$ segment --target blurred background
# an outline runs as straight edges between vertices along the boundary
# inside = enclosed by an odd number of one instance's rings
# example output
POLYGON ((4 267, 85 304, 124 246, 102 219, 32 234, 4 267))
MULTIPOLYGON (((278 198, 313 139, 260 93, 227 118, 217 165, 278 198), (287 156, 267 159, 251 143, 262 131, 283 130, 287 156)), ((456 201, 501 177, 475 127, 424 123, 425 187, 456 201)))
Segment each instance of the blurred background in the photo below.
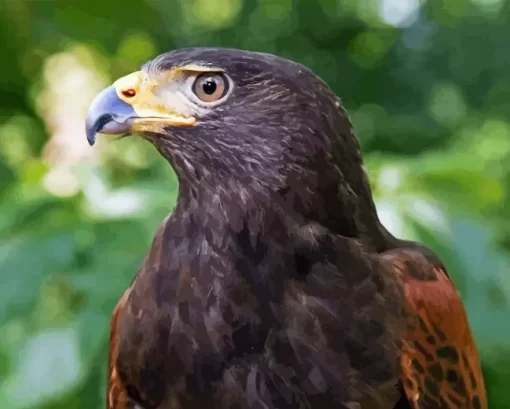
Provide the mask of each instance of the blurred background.
POLYGON ((140 265, 160 221, 169 213, 176 199, 177 182, 173 172, 150 145, 137 138, 100 138, 93 149, 86 144, 83 119, 89 102, 101 88, 163 51, 191 45, 212 45, 270 52, 304 63, 325 79, 343 100, 352 117, 365 154, 381 218, 392 233, 426 243, 442 256, 465 302, 474 334, 480 348, 491 409, 510 409, 510 200, 510 0, 148 0, 142 1, 0 0, 0 260, 0 409, 87 409, 104 407, 108 325, 112 308, 140 265))

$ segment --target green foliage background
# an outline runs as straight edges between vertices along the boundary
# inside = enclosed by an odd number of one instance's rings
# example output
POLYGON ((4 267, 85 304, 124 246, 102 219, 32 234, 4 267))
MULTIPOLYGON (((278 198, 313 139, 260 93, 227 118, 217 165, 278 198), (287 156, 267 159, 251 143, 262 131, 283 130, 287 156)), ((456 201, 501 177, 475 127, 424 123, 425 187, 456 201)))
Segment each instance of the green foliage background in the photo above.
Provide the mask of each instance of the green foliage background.
POLYGON ((508 251, 510 247, 510 62, 508 42, 510 35, 510 3, 506 0, 195 0, 98 1, 56 0, 1 0, 0 5, 0 93, 0 409, 87 409, 104 407, 107 328, 112 308, 142 261, 158 224, 175 203, 177 183, 171 169, 148 144, 134 137, 115 141, 103 137, 94 148, 86 146, 82 123, 88 104, 96 92, 114 79, 137 69, 141 63, 163 51, 190 45, 217 45, 277 53, 306 64, 324 78, 344 101, 353 118, 371 175, 380 216, 394 233, 427 243, 443 257, 465 302, 482 357, 491 409, 510 409, 510 284, 508 251))

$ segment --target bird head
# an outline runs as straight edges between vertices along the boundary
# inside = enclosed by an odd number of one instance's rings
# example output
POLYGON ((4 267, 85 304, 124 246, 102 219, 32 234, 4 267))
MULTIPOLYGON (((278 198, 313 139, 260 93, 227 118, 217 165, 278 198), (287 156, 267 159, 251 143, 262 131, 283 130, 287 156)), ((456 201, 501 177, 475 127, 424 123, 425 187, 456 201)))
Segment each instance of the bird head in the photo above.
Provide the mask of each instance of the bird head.
POLYGON ((229 201, 260 206, 264 201, 273 207, 277 200, 284 200, 281 209, 331 225, 337 223, 339 231, 351 236, 365 235, 384 236, 376 214, 367 178, 363 169, 360 148, 349 119, 339 99, 321 79, 303 65, 269 54, 222 48, 192 48, 175 50, 161 55, 143 65, 140 70, 121 78, 98 94, 91 104, 86 121, 86 135, 90 144, 95 143, 97 133, 120 135, 137 134, 150 141, 170 163, 177 174, 181 191, 192 191, 194 197, 211 196, 202 192, 223 192, 229 201))
MULTIPOLYGON (((239 50, 211 48, 194 48, 177 50, 163 54, 148 62, 138 71, 119 79, 100 93, 91 103, 86 122, 86 132, 89 143, 93 144, 98 133, 119 135, 136 134, 150 140, 171 163, 179 176, 189 175, 188 179, 199 179, 207 176, 236 178, 247 177, 257 178, 261 183, 285 179, 289 169, 297 169, 318 171, 317 162, 330 161, 335 144, 353 145, 354 151, 358 152, 357 142, 350 135, 350 123, 342 108, 339 100, 323 81, 302 65, 273 55, 239 50)), ((347 152, 353 148, 349 146, 341 149, 347 152)))

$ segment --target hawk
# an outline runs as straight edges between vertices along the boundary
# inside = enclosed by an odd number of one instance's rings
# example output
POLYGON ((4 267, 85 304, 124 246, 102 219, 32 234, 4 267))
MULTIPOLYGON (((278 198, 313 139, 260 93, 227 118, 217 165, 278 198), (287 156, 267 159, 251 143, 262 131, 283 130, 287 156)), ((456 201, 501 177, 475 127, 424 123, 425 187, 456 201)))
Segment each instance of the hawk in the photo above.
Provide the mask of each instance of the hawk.
POLYGON ((178 200, 171 214, 161 223, 145 261, 113 311, 110 334, 107 409, 177 409, 214 408, 241 409, 488 409, 478 351, 469 327, 464 306, 440 259, 424 245, 396 238, 386 230, 378 219, 358 142, 342 102, 318 76, 300 64, 269 54, 218 48, 178 49, 161 55, 104 89, 92 102, 86 120, 86 136, 92 146, 98 133, 118 135, 136 134, 151 142, 177 173, 179 184, 178 200))

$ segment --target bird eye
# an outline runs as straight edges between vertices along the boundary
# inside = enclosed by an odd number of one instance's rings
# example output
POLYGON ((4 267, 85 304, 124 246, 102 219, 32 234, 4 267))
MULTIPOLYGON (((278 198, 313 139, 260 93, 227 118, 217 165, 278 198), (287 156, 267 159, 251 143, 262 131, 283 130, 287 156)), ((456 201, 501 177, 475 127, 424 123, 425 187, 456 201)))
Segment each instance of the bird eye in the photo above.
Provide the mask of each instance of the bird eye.
POLYGON ((226 77, 222 74, 217 74, 205 73, 198 76, 195 80, 193 87, 193 92, 201 101, 209 103, 218 101, 226 95, 228 91, 228 81, 226 77))

